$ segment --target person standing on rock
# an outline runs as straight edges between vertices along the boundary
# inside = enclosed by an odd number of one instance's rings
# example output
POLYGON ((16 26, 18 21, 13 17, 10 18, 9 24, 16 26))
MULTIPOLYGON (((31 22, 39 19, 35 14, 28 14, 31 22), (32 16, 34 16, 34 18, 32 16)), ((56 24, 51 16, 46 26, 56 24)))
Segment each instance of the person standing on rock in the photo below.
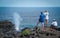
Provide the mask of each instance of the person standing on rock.
POLYGON ((42 11, 40 15, 36 26, 38 26, 39 22, 40 23, 42 24, 42 28, 44 28, 44 22, 45 16, 43 12, 42 11))
POLYGON ((44 13, 45 15, 45 19, 44 24, 46 28, 48 24, 49 14, 49 13, 46 9, 44 13))

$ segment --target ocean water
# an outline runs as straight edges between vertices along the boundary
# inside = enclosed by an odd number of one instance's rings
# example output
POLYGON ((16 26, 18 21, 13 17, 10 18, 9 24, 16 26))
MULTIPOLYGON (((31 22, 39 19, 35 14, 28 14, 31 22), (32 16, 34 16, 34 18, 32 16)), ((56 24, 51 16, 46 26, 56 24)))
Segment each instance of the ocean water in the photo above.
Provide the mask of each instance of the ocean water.
MULTIPOLYGON (((9 20, 13 23, 14 23, 13 19, 14 21, 13 17, 13 13, 16 12, 21 16, 23 20, 21 21, 20 28, 28 27, 31 28, 35 26, 38 20, 40 13, 41 12, 45 12, 43 11, 48 10, 49 14, 49 20, 48 25, 51 25, 52 20, 55 19, 56 19, 58 23, 58 27, 60 27, 60 7, 0 7, 0 21, 3 20, 9 20)), ((40 24, 40 26, 41 26, 41 25, 40 24)))

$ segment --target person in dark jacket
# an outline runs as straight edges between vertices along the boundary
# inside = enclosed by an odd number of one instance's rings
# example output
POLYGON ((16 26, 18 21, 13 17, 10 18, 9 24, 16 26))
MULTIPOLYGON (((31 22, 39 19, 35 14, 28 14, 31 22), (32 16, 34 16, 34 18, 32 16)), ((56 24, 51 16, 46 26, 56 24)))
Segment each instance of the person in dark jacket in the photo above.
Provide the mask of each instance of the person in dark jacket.
POLYGON ((45 16, 43 12, 42 11, 40 15, 36 26, 38 26, 39 22, 40 23, 42 24, 42 28, 44 28, 44 24, 45 16))

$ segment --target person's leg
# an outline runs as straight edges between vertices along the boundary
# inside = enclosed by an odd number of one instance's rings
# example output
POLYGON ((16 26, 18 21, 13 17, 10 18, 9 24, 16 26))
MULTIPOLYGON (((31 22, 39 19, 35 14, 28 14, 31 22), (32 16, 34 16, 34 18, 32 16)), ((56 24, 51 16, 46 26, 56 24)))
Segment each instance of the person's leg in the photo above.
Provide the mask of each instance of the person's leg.
POLYGON ((48 25, 48 18, 46 21, 46 25, 48 25))
POLYGON ((44 22, 42 22, 42 27, 44 30, 44 22))
POLYGON ((38 28, 38 24, 41 22, 38 21, 36 25, 38 28))
POLYGON ((45 26, 46 28, 48 24, 48 19, 45 19, 45 23, 46 21, 45 26))

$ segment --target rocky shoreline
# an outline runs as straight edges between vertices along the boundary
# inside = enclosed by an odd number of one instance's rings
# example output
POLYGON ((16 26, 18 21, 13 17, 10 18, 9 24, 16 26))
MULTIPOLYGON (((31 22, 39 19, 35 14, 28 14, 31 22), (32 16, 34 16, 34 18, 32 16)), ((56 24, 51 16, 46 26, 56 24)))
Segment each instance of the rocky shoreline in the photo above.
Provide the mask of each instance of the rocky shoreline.
POLYGON ((14 30, 13 31, 14 24, 13 24, 9 21, 4 20, 6 21, 1 21, 0 24, 0 38, 60 38, 60 30, 58 28, 57 30, 49 28, 50 27, 47 27, 43 29, 38 27, 34 27, 33 29, 27 28, 27 27, 21 30, 23 31, 19 32, 18 32, 14 30), (13 26, 12 27, 12 25, 13 25, 13 26), (3 28, 3 26, 4 26, 4 27, 3 28), (5 27, 6 27, 6 28, 5 29, 5 27))

